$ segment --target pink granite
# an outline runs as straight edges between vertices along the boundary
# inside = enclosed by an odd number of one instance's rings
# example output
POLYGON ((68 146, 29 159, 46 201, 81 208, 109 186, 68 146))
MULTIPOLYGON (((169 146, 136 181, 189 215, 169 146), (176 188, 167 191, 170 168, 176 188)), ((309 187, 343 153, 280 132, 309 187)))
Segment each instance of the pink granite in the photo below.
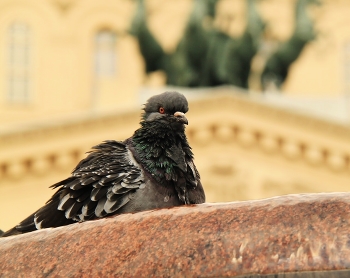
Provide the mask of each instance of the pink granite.
POLYGON ((350 193, 324 194, 290 195, 263 200, 227 203, 208 204, 129 214, 57 228, 38 231, 27 234, 6 238, 0 238, 0 277, 104 277, 108 276, 127 277, 214 277, 231 276, 256 273, 261 274, 302 271, 350 269, 350 193))

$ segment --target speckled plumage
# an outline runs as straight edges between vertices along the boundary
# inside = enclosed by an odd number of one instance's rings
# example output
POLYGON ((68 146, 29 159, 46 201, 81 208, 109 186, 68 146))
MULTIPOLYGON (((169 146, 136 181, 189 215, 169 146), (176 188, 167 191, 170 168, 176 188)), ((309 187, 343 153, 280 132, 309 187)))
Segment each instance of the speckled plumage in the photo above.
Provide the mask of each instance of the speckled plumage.
POLYGON ((151 97, 145 105, 140 128, 136 130, 133 136, 122 142, 111 140, 106 141, 94 147, 87 157, 80 162, 73 171, 70 177, 51 186, 58 189, 46 204, 15 227, 3 234, 2 236, 9 236, 28 232, 43 228, 63 226, 80 221, 90 220, 117 214, 169 207, 187 204, 196 204, 205 202, 205 196, 198 172, 193 162, 193 155, 185 134, 185 125, 187 120, 184 114, 188 111, 188 104, 186 99, 183 95, 176 92, 165 92, 165 93, 151 97))

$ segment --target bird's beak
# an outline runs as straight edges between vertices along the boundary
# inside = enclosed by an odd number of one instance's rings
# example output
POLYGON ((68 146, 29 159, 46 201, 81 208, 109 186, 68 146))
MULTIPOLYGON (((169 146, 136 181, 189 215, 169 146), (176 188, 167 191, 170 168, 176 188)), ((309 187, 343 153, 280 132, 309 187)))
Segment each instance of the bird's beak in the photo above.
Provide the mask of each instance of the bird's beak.
POLYGON ((175 118, 182 123, 188 125, 188 121, 184 113, 177 111, 179 112, 175 112, 174 115, 175 118))

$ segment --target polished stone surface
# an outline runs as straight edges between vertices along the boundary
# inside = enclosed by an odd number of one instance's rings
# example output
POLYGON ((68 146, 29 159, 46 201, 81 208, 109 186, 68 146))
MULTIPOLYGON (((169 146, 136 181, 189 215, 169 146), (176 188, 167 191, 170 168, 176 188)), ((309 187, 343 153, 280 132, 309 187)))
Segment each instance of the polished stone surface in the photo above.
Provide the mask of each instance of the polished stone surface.
POLYGON ((220 277, 224 276, 257 277, 253 274, 268 274, 290 272, 350 269, 350 193, 290 195, 262 200, 226 203, 208 204, 121 215, 116 217, 76 224, 64 227, 43 230, 7 238, 0 238, 0 277, 44 277, 78 277, 82 276, 99 277, 113 276, 134 277, 220 277))

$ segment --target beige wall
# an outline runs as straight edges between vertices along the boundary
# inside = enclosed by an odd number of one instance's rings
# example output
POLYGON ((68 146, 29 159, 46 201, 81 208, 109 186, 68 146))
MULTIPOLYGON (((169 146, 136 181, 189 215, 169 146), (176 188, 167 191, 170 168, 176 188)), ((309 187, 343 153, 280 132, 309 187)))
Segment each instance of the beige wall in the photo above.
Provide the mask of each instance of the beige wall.
POLYGON ((345 73, 345 66, 349 64, 349 58, 345 54, 345 45, 350 42, 350 30, 349 26, 350 22, 349 14, 350 10, 350 1, 324 1, 324 5, 314 11, 309 12, 314 15, 315 25, 315 30, 319 34, 315 41, 311 43, 305 48, 300 57, 293 65, 288 79, 284 87, 285 93, 302 96, 339 96, 350 93, 349 89, 346 90, 345 73))
POLYGON ((63 1, 50 1, 36 0, 24 1, 0 0, 0 87, 4 93, 0 95, 0 122, 3 126, 15 123, 21 123, 59 115, 64 115, 91 110, 106 110, 132 106, 135 102, 137 90, 143 79, 142 64, 135 40, 126 33, 129 20, 133 12, 133 1, 76 1, 68 2, 65 10, 61 9, 59 4, 63 1), (17 21, 26 23, 31 29, 30 53, 31 59, 30 89, 31 97, 30 104, 8 104, 6 97, 8 89, 8 72, 7 55, 9 50, 8 31, 10 24, 17 21), (94 61, 94 41, 96 32, 105 28, 111 29, 118 34, 118 42, 115 49, 118 54, 118 62, 117 66, 118 75, 112 78, 96 78, 93 73, 94 61), (93 94, 97 90, 99 95, 93 98, 93 94), (119 101, 109 101, 118 97, 119 101))
MULTIPOLYGON (((135 1, 109 0, 100 1, 26 0, 0 0, 0 87, 3 92, 0 96, 0 122, 2 127, 16 123, 22 123, 49 117, 57 117, 83 111, 120 109, 120 107, 130 107, 135 103, 139 86, 143 84, 164 84, 164 77, 149 83, 143 72, 143 62, 138 50, 137 41, 126 33, 135 8, 135 1), (30 103, 23 105, 9 105, 6 100, 8 72, 7 58, 8 48, 8 28, 11 23, 16 21, 26 22, 32 29, 31 54, 31 83, 30 87, 31 97, 30 103), (105 28, 115 31, 118 36, 116 51, 118 55, 117 75, 107 78, 95 78, 93 73, 94 61, 94 40, 96 32, 105 28)), ((350 32, 348 26, 350 7, 349 1, 333 1, 327 0, 323 6, 309 10, 316 22, 315 27, 320 36, 306 47, 299 58, 293 65, 283 90, 290 95, 338 97, 346 93, 344 48, 350 37, 350 32)), ((186 21, 192 7, 192 0, 172 1, 146 1, 149 14, 148 24, 151 31, 159 41, 166 51, 170 52, 174 50, 185 27, 186 21)), ((277 40, 287 40, 293 29, 293 14, 290 9, 295 0, 273 1, 262 1, 259 9, 264 19, 272 22, 273 32, 277 40)), ((232 13, 232 36, 239 34, 244 30, 245 23, 243 14, 245 10, 243 0, 222 1, 218 5, 219 14, 215 24, 220 29, 220 17, 232 13), (236 15, 238 10, 242 16, 236 15)))

